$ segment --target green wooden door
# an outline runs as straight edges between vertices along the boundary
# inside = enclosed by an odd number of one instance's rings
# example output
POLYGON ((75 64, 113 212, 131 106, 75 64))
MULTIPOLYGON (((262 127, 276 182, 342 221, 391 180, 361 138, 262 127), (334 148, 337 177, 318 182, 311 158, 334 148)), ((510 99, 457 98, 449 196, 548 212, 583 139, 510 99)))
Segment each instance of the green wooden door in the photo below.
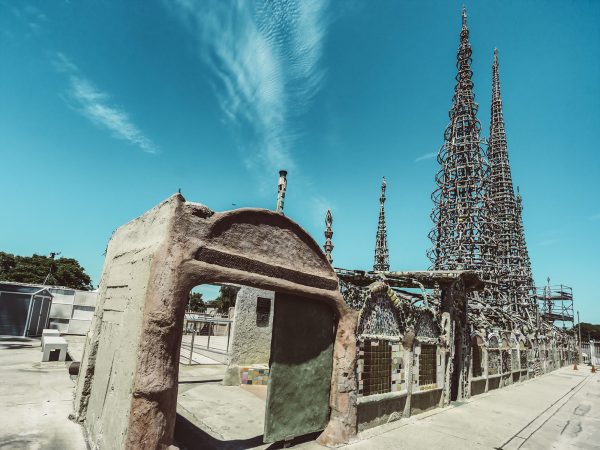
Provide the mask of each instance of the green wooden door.
POLYGON ((270 369, 266 406, 264 442, 276 442, 311 433, 324 429, 328 422, 330 413, 329 400, 333 358, 333 347, 335 336, 335 323, 332 309, 321 301, 277 293, 275 297, 270 369))

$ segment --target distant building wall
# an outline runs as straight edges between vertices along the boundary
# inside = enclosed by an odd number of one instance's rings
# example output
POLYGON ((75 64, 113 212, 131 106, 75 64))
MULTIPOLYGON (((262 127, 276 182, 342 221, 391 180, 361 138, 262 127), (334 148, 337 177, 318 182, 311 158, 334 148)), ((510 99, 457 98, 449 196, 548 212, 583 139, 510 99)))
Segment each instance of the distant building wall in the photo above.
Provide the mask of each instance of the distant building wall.
MULTIPOLYGON (((274 292, 242 286, 237 295, 234 317, 233 332, 229 350, 229 357, 228 366, 224 381, 224 385, 239 385, 242 381, 240 373, 245 368, 255 365, 268 365, 270 356, 274 305, 274 292)), ((261 378, 269 375, 262 373, 261 378)))
POLYGON ((49 317, 49 328, 57 329, 60 332, 66 334, 85 335, 90 328, 98 295, 98 292, 79 291, 71 289, 59 288, 50 288, 49 291, 54 295, 49 317))

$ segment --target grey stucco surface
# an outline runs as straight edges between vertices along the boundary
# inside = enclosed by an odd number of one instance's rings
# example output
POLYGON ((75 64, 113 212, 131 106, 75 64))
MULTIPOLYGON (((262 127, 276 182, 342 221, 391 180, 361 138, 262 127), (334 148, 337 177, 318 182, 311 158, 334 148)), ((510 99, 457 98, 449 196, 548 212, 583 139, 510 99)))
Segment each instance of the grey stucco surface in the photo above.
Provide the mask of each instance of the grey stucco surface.
POLYGON ((237 292, 232 339, 229 351, 228 367, 223 381, 224 385, 240 385, 240 367, 262 364, 268 364, 270 355, 274 304, 274 292, 244 286, 237 292), (258 297, 270 299, 270 312, 267 326, 257 326, 257 301, 258 297))

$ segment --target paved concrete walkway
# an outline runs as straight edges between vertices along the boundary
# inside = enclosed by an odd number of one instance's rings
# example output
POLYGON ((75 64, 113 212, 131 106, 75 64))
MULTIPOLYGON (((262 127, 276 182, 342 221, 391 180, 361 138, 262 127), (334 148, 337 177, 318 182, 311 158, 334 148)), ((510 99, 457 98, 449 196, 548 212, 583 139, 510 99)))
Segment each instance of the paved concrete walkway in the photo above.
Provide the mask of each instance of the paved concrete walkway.
POLYGON ((21 450, 85 450, 86 446, 82 428, 67 418, 72 411, 72 404, 74 383, 69 376, 67 365, 63 362, 41 362, 40 341, 36 339, 0 337, 0 449, 21 450))
POLYGON ((363 449, 515 449, 600 449, 600 374, 590 374, 590 368, 581 366, 578 372, 566 367, 542 377, 475 397, 461 405, 433 411, 407 420, 389 424, 377 429, 369 430, 361 435, 362 440, 345 448, 356 450, 363 449))
MULTIPOLYGON (((532 449, 600 449, 600 374, 591 374, 589 367, 580 367, 580 371, 564 368, 539 378, 481 395, 463 403, 369 430, 359 436, 360 440, 345 447, 350 450, 373 449, 532 449)), ((71 412, 74 383, 69 377, 66 364, 57 362, 42 363, 39 340, 0 337, 0 449, 82 450, 86 448, 82 428, 67 418, 71 412)), ((264 412, 264 392, 254 392, 238 387, 226 387, 219 385, 224 369, 223 364, 181 367, 176 436, 182 449, 216 448, 225 449, 273 448, 261 443, 264 412)), ((294 446, 298 449, 324 449, 313 441, 294 446)))

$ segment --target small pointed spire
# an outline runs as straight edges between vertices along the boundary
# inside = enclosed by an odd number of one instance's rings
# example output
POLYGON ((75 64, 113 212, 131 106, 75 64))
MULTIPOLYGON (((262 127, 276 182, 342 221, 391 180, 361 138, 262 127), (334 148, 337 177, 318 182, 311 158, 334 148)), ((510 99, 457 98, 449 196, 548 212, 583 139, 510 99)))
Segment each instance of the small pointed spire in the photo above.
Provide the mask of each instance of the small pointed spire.
POLYGON ((325 220, 325 224, 326 226, 324 234, 326 239, 323 248, 324 248, 326 257, 330 264, 334 263, 333 262, 332 253, 334 246, 332 242, 333 231, 332 230, 332 222, 333 222, 331 213, 329 208, 327 210, 325 220))
POLYGON ((373 269, 376 271, 389 271, 389 257, 387 239, 387 233, 385 219, 385 212, 384 205, 386 198, 385 194, 386 190, 386 180, 384 176, 382 180, 380 202, 380 209, 378 227, 376 237, 376 243, 374 263, 373 269))
POLYGON ((462 27, 463 29, 467 29, 468 28, 467 23, 467 13, 466 8, 463 4, 462 11, 462 27))
POLYGON ((285 197, 287 185, 287 170, 279 170, 278 190, 278 194, 276 208, 276 212, 283 214, 285 197))

